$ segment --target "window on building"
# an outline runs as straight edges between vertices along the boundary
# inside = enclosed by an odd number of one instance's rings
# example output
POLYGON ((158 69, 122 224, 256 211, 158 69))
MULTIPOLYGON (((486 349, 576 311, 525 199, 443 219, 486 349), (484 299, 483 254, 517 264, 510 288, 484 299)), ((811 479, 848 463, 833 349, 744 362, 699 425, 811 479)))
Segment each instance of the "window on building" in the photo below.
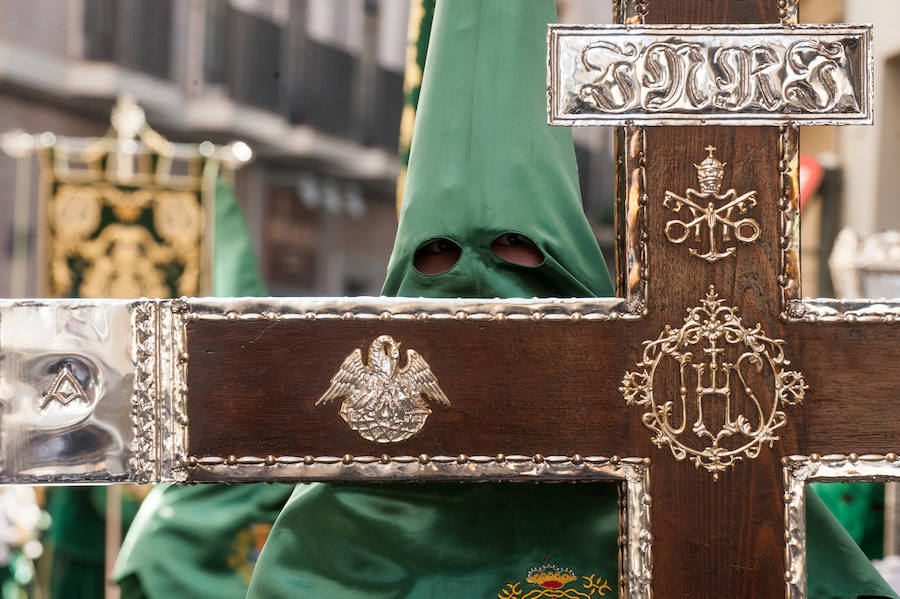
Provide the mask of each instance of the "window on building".
POLYGON ((354 92, 353 83, 357 66, 357 58, 345 50, 309 39, 304 45, 304 55, 298 60, 290 102, 290 115, 292 122, 305 123, 330 134, 347 138, 352 133, 353 119, 352 113, 354 92))
POLYGON ((223 85, 227 83, 228 68, 227 49, 227 39, 228 13, 230 9, 229 3, 220 1, 206 3, 204 27, 203 78, 206 83, 223 85))
POLYGON ((86 0, 84 7, 84 59, 100 61, 114 61, 115 59, 118 6, 118 0, 86 0))
POLYGON ((84 57, 89 60, 108 61, 160 78, 167 79, 171 77, 172 0, 84 0, 84 57))
POLYGON ((229 79, 229 87, 233 98, 240 102, 275 111, 279 109, 283 78, 281 74, 281 49, 282 27, 270 20, 231 8, 228 15, 228 40, 225 44, 230 48, 240 48, 241 52, 227 52, 228 62, 232 69, 229 79))
POLYGON ((283 25, 258 11, 251 12, 224 1, 207 2, 204 26, 203 75, 205 83, 225 85, 235 101, 271 111, 281 112, 284 81, 282 75, 282 53, 283 25))

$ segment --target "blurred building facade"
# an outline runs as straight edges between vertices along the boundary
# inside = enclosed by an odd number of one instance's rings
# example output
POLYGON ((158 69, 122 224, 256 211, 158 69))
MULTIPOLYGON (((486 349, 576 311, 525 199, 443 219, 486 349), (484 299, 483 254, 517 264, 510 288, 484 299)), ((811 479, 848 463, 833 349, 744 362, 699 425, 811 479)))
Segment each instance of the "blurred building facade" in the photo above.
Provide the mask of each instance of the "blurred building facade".
MULTIPOLYGON (((102 135, 108 127, 108 113, 117 94, 129 91, 147 110, 150 124, 175 141, 247 141, 257 154, 254 162, 237 173, 237 187, 272 294, 376 294, 386 265, 396 220, 392 201, 397 170, 396 145, 402 104, 408 0, 27 0, 0 0, 0 130, 51 131, 67 135, 102 135)), ((893 162, 900 139, 900 112, 893 109, 900 94, 900 33, 890 26, 900 15, 900 4, 892 0, 801 0, 801 19, 806 22, 872 22, 876 27, 876 127, 804 127, 801 149, 825 165, 826 175, 816 197, 806 203, 803 226, 805 294, 830 293, 826 260, 836 231, 849 225, 861 236, 900 226, 900 203, 892 201, 900 182, 893 162)), ((611 248, 613 179, 612 132, 606 128, 585 128, 574 131, 585 205, 603 245, 611 248)), ((16 161, 0 153, 0 297, 11 294, 10 265, 16 161)), ((561 22, 610 22, 608 2, 558 0, 561 22)), ((34 273, 37 171, 33 165, 30 190, 30 273, 34 273)), ((22 294, 36 294, 32 276, 22 294)))
MULTIPOLYGON (((103 135, 108 127, 110 109, 118 94, 128 92, 146 109, 149 123, 173 141, 247 141, 255 152, 255 162, 238 172, 236 184, 272 294, 313 294, 378 293, 395 227, 393 191, 397 168, 396 145, 401 110, 407 0, 34 0, 0 0, 0 131, 53 132, 66 135, 103 135)), ((16 161, 4 154, 0 160, 0 296, 10 294, 10 265, 16 161)), ((30 190, 30 273, 34 272, 38 175, 33 165, 30 190)), ((35 294, 33 275, 24 293, 35 294)))
POLYGON ((860 238, 890 230, 900 230, 900 170, 895 165, 900 148, 900 32, 895 25, 900 15, 900 4, 894 0, 800 0, 800 22, 819 23, 871 23, 874 29, 875 76, 875 126, 829 127, 806 127, 801 130, 800 153, 814 159, 824 168, 824 176, 818 189, 805 199, 801 225, 802 243, 803 294, 809 296, 832 296, 835 292, 828 263, 838 232, 847 227, 860 238))
POLYGON ((875 126, 848 128, 840 132, 840 156, 845 167, 845 186, 847 190, 843 213, 845 223, 861 236, 889 229, 900 230, 900 172, 897 165, 900 154, 900 31, 897 26, 900 18, 900 3, 893 0, 845 0, 842 17, 849 22, 873 23, 874 27, 875 75, 875 126))
MULTIPOLYGON (((397 141, 401 116, 409 0, 66 0, 0 0, 0 133, 16 129, 35 134, 45 131, 71 136, 102 136, 109 127, 109 111, 119 93, 130 93, 147 112, 148 123, 172 141, 228 143, 238 138, 254 148, 254 161, 237 172, 236 183, 263 271, 272 295, 358 295, 379 293, 396 227, 394 192, 398 170, 397 141)), ((0 152, 0 296, 37 294, 36 282, 38 170, 36 162, 25 172, 12 157, 0 152), (24 173, 30 184, 18 192, 28 194, 28 250, 27 281, 17 285, 12 281, 10 260, 15 242, 13 219, 17 176, 24 173)), ((614 172, 612 130, 593 128, 574 131, 585 208, 612 263, 614 172)), ((610 22, 612 9, 604 2, 559 0, 561 22, 610 22)))

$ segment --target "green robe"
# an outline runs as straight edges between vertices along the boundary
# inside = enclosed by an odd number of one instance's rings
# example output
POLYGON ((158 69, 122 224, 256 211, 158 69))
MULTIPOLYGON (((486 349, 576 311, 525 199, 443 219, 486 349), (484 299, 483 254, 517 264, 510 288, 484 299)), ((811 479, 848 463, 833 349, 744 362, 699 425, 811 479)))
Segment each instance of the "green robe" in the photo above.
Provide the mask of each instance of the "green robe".
POLYGON ((822 499, 825 504, 843 526, 869 559, 881 559, 884 554, 884 529, 885 487, 884 483, 814 483, 812 486, 822 499))
MULTIPOLYGON (((145 501, 123 545, 114 576, 122 591, 122 599, 175 599, 213 596, 219 599, 243 599, 259 552, 275 519, 293 489, 287 485, 240 485, 208 484, 185 487, 162 485, 153 490, 145 501)), ((220 182, 216 195, 214 293, 219 296, 265 296, 265 289, 257 267, 249 236, 236 198, 228 185, 220 182)))
POLYGON ((171 485, 158 486, 146 499, 123 546, 114 576, 121 587, 123 599, 147 598, 184 599, 195 597, 243 598, 256 560, 274 521, 291 490, 290 486, 257 484, 229 486, 214 484, 183 487, 171 485))
MULTIPOLYGON (((572 570, 579 580, 576 589, 591 575, 599 586, 601 577, 615 591, 618 572, 616 537, 618 516, 615 490, 610 483, 549 484, 537 485, 522 483, 490 484, 433 483, 429 484, 339 485, 314 484, 298 486, 273 528, 254 575, 247 599, 358 597, 368 599, 420 599, 454 597, 516 597, 501 594, 517 582, 523 594, 537 587, 525 581, 530 570, 543 566, 547 557, 555 566, 572 570)), ((809 597, 817 599, 853 599, 857 597, 896 597, 815 492, 807 491, 809 597)))
MULTIPOLYGON (((385 295, 444 297, 610 296, 612 289, 599 247, 582 212, 570 130, 545 125, 545 24, 556 19, 552 0, 445 0, 438 2, 414 135, 399 228, 384 288, 385 295), (414 268, 415 249, 435 238, 450 239, 462 249, 458 261, 443 274, 425 275, 414 268), (489 244, 500 235, 511 232, 529 237, 545 257, 540 266, 526 267, 506 262, 492 252, 489 244)), ((614 484, 486 484, 432 483, 428 484, 318 485, 299 486, 278 518, 251 580, 248 599, 357 597, 371 599, 590 597, 615 596, 617 585, 617 497, 614 484), (555 582, 564 594, 539 594, 555 582)), ((811 597, 850 597, 867 594, 895 597, 816 497, 809 495, 811 597)))
MULTIPOLYGON (((51 526, 46 533, 48 548, 47 557, 51 559, 49 587, 48 591, 50 599, 93 599, 104 595, 106 509, 107 503, 107 488, 102 486, 71 486, 49 488, 47 510, 51 518, 51 526)), ((122 535, 128 530, 141 502, 126 490, 122 497, 122 535)))

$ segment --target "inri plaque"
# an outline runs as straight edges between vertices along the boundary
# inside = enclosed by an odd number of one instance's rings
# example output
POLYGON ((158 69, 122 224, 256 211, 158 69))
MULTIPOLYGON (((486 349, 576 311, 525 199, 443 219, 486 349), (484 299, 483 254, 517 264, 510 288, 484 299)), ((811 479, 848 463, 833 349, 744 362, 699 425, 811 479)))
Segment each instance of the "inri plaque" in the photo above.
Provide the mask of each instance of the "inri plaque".
POLYGON ((807 125, 870 124, 872 120, 872 73, 871 26, 829 25, 802 26, 742 25, 662 26, 551 26, 549 30, 549 123, 556 125, 776 125, 790 123, 807 125))

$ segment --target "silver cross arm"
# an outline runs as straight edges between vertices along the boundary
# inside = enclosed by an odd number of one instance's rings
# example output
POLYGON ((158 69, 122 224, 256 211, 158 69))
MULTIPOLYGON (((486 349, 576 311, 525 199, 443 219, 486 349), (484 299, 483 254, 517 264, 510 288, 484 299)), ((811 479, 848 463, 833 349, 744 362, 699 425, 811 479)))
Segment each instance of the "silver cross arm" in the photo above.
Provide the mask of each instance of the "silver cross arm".
MULTIPOLYGON (((190 321, 196 320, 279 321, 293 319, 328 321, 353 319, 359 321, 442 319, 500 320, 567 319, 637 319, 622 299, 449 300, 363 297, 357 298, 241 298, 154 300, 58 299, 1 300, 0 310, 0 484, 106 484, 120 482, 185 481, 183 470, 187 447, 187 348, 190 321)), ((216 469, 208 480, 242 480, 260 464, 242 464, 240 468, 216 469)), ((341 468, 339 457, 331 470, 324 462, 306 470, 318 477, 353 476, 352 468, 341 468)), ((322 372, 323 393, 333 372, 322 372)), ((271 479, 269 471, 256 479, 271 479)))

